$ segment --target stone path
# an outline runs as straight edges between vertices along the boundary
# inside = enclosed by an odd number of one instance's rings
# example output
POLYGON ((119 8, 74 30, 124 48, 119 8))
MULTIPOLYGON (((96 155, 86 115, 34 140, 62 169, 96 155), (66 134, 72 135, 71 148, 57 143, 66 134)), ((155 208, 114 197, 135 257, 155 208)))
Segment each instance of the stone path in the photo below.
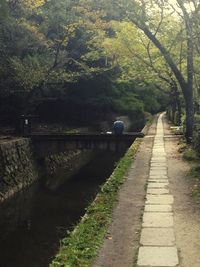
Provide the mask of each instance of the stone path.
POLYGON ((147 188, 147 192, 144 212, 143 216, 142 229, 140 241, 140 245, 137 263, 139 267, 173 267, 177 266, 179 262, 178 258, 178 254, 175 242, 173 210, 173 203, 174 199, 169 190, 169 184, 167 170, 166 154, 164 144, 164 136, 162 118, 160 114, 157 125, 157 131, 154 142, 147 188))

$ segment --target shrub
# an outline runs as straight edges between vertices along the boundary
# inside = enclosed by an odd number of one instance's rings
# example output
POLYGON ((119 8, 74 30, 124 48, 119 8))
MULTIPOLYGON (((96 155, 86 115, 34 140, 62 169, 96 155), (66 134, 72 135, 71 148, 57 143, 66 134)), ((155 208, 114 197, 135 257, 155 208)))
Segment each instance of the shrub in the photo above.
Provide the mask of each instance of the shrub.
POLYGON ((183 158, 189 161, 194 161, 198 159, 198 156, 195 150, 191 147, 187 148, 189 149, 186 149, 183 155, 183 158))
POLYGON ((193 140, 193 146, 196 151, 198 154, 199 156, 200 154, 200 115, 196 114, 195 113, 194 121, 194 125, 193 140))
POLYGON ((181 119, 179 115, 179 113, 180 112, 176 111, 174 117, 174 124, 178 126, 181 124, 181 119))

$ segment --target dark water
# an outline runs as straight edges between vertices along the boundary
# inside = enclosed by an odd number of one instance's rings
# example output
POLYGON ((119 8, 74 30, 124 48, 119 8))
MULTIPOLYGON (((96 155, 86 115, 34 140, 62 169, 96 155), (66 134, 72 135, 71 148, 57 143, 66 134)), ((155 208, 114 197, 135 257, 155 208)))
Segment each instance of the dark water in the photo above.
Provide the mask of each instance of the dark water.
POLYGON ((73 227, 85 213, 85 209, 94 198, 99 190, 99 186, 109 177, 113 170, 115 164, 119 159, 121 155, 109 152, 105 152, 94 156, 90 163, 81 169, 79 173, 53 191, 46 188, 41 181, 35 184, 30 188, 2 206, 0 208, 0 267, 43 267, 48 266, 58 250, 59 246, 59 240, 66 236, 68 231, 73 229, 73 227))

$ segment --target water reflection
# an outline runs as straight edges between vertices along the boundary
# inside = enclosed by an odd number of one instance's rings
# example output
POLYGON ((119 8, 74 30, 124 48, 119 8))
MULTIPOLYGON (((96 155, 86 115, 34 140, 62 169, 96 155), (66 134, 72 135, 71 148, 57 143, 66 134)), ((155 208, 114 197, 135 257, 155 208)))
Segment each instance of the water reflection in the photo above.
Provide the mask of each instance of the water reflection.
POLYGON ((74 224, 78 222, 83 215, 88 204, 95 196, 99 187, 112 172, 115 162, 119 159, 121 155, 109 152, 103 152, 95 155, 90 163, 81 169, 79 173, 53 191, 45 187, 43 181, 36 183, 30 188, 0 207, 0 234, 1 238, 0 245, 0 258, 2 267, 47 267, 59 248, 59 240, 66 236, 67 231, 71 230, 74 224))

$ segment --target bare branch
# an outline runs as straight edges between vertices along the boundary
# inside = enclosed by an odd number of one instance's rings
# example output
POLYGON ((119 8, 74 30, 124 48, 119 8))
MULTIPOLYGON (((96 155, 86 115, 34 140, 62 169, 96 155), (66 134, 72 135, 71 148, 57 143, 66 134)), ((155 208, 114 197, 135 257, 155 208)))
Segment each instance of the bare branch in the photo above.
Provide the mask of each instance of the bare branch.
POLYGON ((183 90, 187 90, 187 84, 183 76, 169 53, 166 49, 154 35, 148 28, 146 25, 138 23, 140 22, 132 18, 132 22, 145 33, 145 34, 154 44, 160 51, 161 53, 172 70, 180 85, 183 90))
POLYGON ((148 67, 149 67, 157 74, 159 78, 166 82, 166 83, 171 84, 171 79, 166 78, 164 75, 162 75, 160 71, 155 67, 151 56, 150 49, 149 45, 146 46, 144 42, 142 42, 144 47, 145 47, 146 50, 149 58, 149 61, 147 61, 135 51, 133 49, 132 50, 128 44, 127 40, 123 39, 124 44, 132 55, 137 58, 142 62, 148 67))
POLYGON ((183 15, 180 13, 182 12, 180 12, 175 8, 174 4, 168 3, 170 7, 171 7, 174 12, 175 13, 181 18, 183 19, 183 15))
POLYGON ((159 4, 158 6, 160 7, 161 11, 160 20, 158 24, 157 28, 154 34, 155 37, 159 31, 160 28, 163 22, 164 16, 164 10, 159 4))

